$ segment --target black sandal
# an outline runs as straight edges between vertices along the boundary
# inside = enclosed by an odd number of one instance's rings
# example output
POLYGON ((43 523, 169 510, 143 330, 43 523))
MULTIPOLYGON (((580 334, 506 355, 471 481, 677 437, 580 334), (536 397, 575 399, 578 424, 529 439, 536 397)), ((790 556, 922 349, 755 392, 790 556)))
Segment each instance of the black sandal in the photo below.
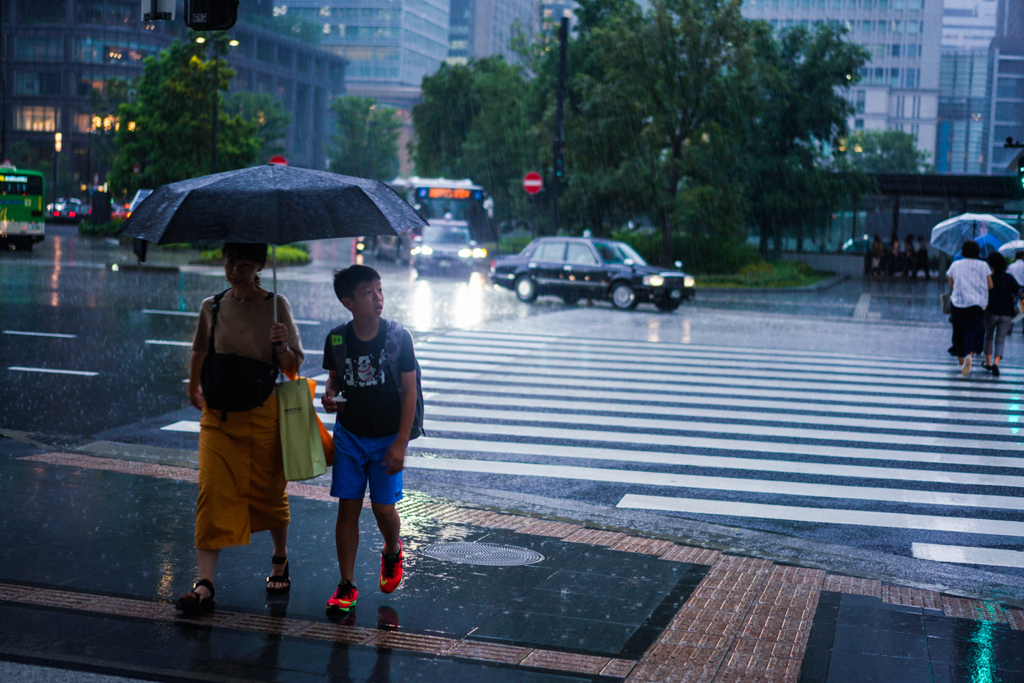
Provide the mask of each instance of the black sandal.
POLYGON ((208 579, 199 579, 193 586, 191 591, 180 596, 176 604, 177 609, 187 614, 200 614, 213 612, 215 609, 215 590, 213 585, 208 579), (198 587, 206 587, 210 592, 209 597, 204 597, 195 592, 198 587))
POLYGON ((289 594, 290 589, 289 566, 288 557, 272 556, 272 565, 284 565, 284 570, 282 574, 277 576, 267 576, 266 580, 267 582, 266 594, 272 596, 289 594), (283 586, 274 588, 269 585, 273 582, 286 584, 283 586))

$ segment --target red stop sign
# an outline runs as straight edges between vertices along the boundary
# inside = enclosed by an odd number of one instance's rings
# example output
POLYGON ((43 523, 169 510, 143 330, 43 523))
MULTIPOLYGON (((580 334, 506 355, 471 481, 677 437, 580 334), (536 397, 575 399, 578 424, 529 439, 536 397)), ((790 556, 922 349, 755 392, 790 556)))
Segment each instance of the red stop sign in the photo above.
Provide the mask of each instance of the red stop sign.
POLYGON ((531 195, 536 194, 543 189, 543 182, 541 176, 535 172, 529 172, 524 176, 523 183, 523 187, 526 192, 531 195))

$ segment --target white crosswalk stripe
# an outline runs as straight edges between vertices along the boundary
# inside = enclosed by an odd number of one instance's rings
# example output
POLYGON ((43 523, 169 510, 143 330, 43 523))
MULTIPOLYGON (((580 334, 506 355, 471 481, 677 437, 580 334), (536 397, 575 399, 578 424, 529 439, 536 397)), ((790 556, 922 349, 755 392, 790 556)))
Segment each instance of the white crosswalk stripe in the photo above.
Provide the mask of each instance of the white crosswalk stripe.
MULTIPOLYGON (((494 482, 566 481, 616 490, 618 507, 660 511, 733 524, 739 519, 896 530, 914 534, 942 533, 967 539, 964 545, 906 542, 905 555, 940 561, 1019 566, 1018 558, 996 548, 974 548, 969 543, 998 545, 1024 533, 1024 432, 1024 373, 1008 367, 997 383, 981 371, 962 379, 950 363, 825 352, 791 354, 766 350, 480 331, 454 331, 417 340, 426 402, 426 436, 411 443, 406 467, 429 476, 473 475, 494 482)), ((183 421, 164 427, 167 431, 198 432, 198 422, 183 421)), ((322 394, 326 374, 317 374, 317 395, 322 394)), ((336 416, 319 413, 325 425, 333 426, 336 416)))

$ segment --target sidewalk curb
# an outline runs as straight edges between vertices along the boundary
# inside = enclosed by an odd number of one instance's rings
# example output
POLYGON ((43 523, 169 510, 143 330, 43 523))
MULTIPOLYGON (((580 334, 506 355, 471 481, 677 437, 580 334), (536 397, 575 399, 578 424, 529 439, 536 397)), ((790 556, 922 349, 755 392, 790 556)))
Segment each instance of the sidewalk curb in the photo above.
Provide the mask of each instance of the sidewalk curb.
POLYGON ((849 275, 842 274, 827 278, 813 285, 794 287, 762 287, 758 288, 752 287, 703 287, 699 286, 695 288, 695 294, 702 292, 725 293, 783 293, 806 292, 822 291, 831 287, 850 278, 849 275))

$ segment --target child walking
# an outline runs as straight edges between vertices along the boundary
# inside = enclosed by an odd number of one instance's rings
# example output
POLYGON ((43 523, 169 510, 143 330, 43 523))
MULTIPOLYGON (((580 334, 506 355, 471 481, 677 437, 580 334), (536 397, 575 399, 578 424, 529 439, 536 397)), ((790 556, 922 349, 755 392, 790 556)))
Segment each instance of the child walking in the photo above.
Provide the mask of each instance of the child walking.
POLYGON ((400 324, 382 319, 384 297, 379 273, 367 266, 355 265, 335 273, 334 290, 340 301, 352 313, 352 321, 334 328, 326 339, 323 367, 330 373, 322 399, 324 410, 338 413, 334 431, 335 450, 331 495, 339 499, 336 541, 341 580, 326 606, 328 616, 349 611, 358 597, 354 573, 359 536, 358 520, 368 482, 373 513, 384 541, 378 587, 385 593, 393 592, 401 581, 403 560, 399 514, 394 505, 402 498, 402 469, 417 407, 417 382, 416 363, 411 335, 400 324))

